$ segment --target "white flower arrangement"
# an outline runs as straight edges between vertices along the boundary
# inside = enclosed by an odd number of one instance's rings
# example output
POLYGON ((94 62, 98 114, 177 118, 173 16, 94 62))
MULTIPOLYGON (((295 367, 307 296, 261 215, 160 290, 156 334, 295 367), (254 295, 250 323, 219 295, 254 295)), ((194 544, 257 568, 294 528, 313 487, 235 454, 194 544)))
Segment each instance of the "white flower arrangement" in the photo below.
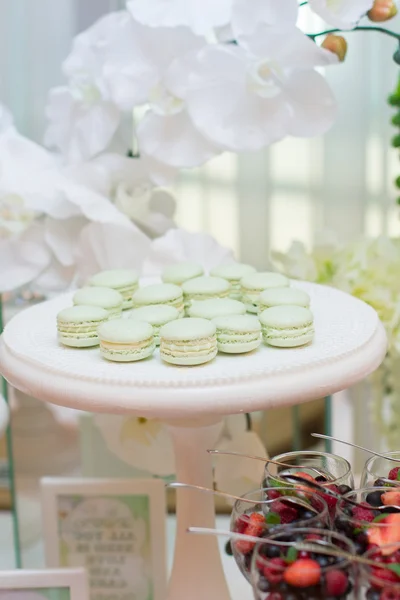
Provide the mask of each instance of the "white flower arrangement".
POLYGON ((336 287, 343 290, 364 301, 375 309, 387 332, 389 344, 387 356, 381 366, 370 378, 372 386, 372 415, 389 449, 397 450, 400 425, 400 306, 399 284, 400 262, 400 238, 392 238, 381 236, 375 239, 365 239, 346 244, 339 244, 332 235, 324 234, 324 243, 317 243, 311 251, 307 251, 302 243, 295 241, 286 253, 272 252, 272 260, 277 268, 289 276, 298 279, 303 279, 336 287))
MULTIPOLYGON (((92 257, 92 264, 123 264, 132 252, 125 249, 135 244, 136 264, 141 269, 151 248, 150 241, 174 228, 174 199, 163 186, 170 184, 180 169, 196 167, 224 151, 243 152, 260 150, 288 135, 306 137, 325 133, 335 120, 336 106, 333 94, 318 67, 328 67, 345 59, 346 41, 335 33, 341 29, 367 29, 357 24, 367 14, 372 21, 386 21, 397 13, 393 0, 253 0, 250 12, 246 0, 129 0, 125 10, 109 13, 76 37, 62 67, 67 83, 50 91, 46 111, 49 120, 44 142, 51 152, 22 137, 14 128, 10 114, 0 106, 0 293, 15 289, 33 281, 47 293, 76 284, 89 268, 82 266, 82 257, 92 257), (312 10, 335 30, 307 34, 297 27, 300 10, 312 10), (120 238, 119 251, 100 250, 100 236, 120 238), (324 32, 329 34, 320 47, 315 42, 324 32)), ((400 36, 381 27, 367 27, 385 32, 398 40, 400 36)))

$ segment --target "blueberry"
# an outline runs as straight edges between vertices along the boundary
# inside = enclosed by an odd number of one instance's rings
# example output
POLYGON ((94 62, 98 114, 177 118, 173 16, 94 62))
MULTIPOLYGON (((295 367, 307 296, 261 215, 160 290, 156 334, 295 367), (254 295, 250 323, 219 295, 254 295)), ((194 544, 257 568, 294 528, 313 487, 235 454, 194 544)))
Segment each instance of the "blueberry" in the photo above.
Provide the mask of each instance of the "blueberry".
POLYGON ((281 550, 280 549, 278 546, 270 545, 266 545, 264 552, 265 552, 265 556, 269 558, 276 558, 280 557, 281 550))
POLYGON ((366 545, 357 541, 356 541, 354 545, 355 546, 356 554, 358 555, 362 555, 366 550, 366 545))
POLYGON ((315 478, 316 483, 317 482, 326 482, 327 480, 326 476, 320 475, 315 478))
POLYGON ((335 520, 334 524, 336 529, 341 532, 349 532, 352 527, 348 520, 342 517, 337 517, 335 520))
POLYGON ((384 487, 386 482, 382 479, 381 480, 380 478, 376 480, 373 485, 375 487, 384 487))
POLYGON ((304 512, 301 513, 299 518, 302 520, 306 520, 314 518, 316 515, 316 513, 312 511, 305 509, 304 512))
POLYGON ((268 592, 270 588, 270 585, 268 581, 265 577, 261 576, 258 581, 258 589, 262 592, 268 592))
POLYGON ((225 551, 228 556, 232 556, 233 554, 231 543, 232 542, 228 541, 225 546, 225 551))
POLYGON ((280 593, 285 594, 285 599, 287 596, 287 592, 291 591, 290 590, 290 586, 284 581, 279 583, 276 589, 280 592, 280 593))
POLYGON ((383 492, 376 491, 374 492, 370 492, 366 497, 366 502, 375 507, 383 505, 382 504, 382 499, 381 501, 382 493, 383 492))
POLYGON ((319 564, 321 568, 325 568, 329 566, 330 565, 330 561, 328 556, 323 555, 319 555, 317 553, 316 557, 316 560, 318 564, 319 564))
POLYGON ((379 590, 375 590, 371 588, 372 589, 369 589, 366 595, 366 600, 380 600, 380 592, 379 590))
POLYGON ((348 493, 352 491, 352 489, 350 486, 343 484, 339 486, 338 489, 339 494, 343 495, 348 493))
POLYGON ((381 510, 382 513, 396 513, 400 512, 400 509, 396 507, 392 506, 388 506, 381 510))

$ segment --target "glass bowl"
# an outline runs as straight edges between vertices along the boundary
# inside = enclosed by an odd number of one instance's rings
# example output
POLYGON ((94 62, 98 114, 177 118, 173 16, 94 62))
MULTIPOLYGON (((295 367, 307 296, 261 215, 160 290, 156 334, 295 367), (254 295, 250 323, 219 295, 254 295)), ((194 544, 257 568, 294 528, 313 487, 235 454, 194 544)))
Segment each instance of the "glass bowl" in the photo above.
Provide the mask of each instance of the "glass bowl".
MULTIPOLYGON (((263 538, 273 531, 278 531, 290 527, 307 527, 322 528, 330 526, 330 518, 327 504, 318 493, 302 492, 294 492, 292 487, 283 487, 281 488, 265 488, 256 490, 244 495, 241 500, 236 501, 232 511, 230 528, 232 532, 245 534, 263 538), (289 498, 297 499, 304 502, 305 506, 292 503, 289 498)), ((250 566, 255 544, 247 541, 233 541, 231 543, 232 552, 239 568, 243 575, 249 580, 250 576, 250 566)))
POLYGON ((360 483, 360 487, 364 488, 368 486, 380 487, 386 485, 394 486, 395 485, 400 485, 400 462, 394 462, 391 458, 400 459, 400 452, 389 452, 386 459, 381 457, 375 456, 370 457, 365 463, 362 474, 360 483))

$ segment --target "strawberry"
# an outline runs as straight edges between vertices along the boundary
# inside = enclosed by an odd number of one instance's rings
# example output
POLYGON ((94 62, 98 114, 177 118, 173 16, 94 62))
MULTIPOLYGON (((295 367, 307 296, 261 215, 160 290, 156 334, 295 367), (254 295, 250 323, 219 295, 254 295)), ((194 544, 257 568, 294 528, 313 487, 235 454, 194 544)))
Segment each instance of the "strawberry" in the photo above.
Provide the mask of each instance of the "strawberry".
POLYGON ((267 497, 269 500, 273 500, 277 499, 281 497, 281 493, 273 489, 269 489, 267 493, 267 497))
POLYGON ((236 521, 235 526, 235 531, 238 533, 243 534, 245 531, 250 521, 248 515, 243 514, 245 515, 240 515, 236 521))
POLYGON ((400 506, 400 491, 388 491, 384 493, 383 493, 381 497, 382 502, 385 506, 392 505, 396 506, 400 506))
POLYGON ((286 562, 281 558, 272 558, 264 568, 263 572, 264 576, 270 583, 275 584, 280 583, 283 579, 284 574, 284 570, 286 566, 286 562))
POLYGON ((335 569, 326 573, 325 581, 325 585, 326 595, 329 597, 336 597, 344 595, 348 587, 348 578, 346 574, 338 569, 335 569))
POLYGON ((294 507, 287 504, 279 500, 276 500, 271 503, 270 508, 271 511, 278 514, 280 517, 280 521, 282 525, 288 524, 292 522, 296 519, 298 515, 297 511, 294 507))
POLYGON ((400 600, 400 591, 395 589, 394 589, 387 588, 382 590, 382 592, 380 596, 380 600, 400 600))
POLYGON ((393 481, 396 481, 397 479, 398 474, 400 470, 400 467, 396 467, 392 469, 391 469, 389 473, 388 478, 393 481))
POLYGON ((374 526, 370 527, 367 532, 369 544, 379 546, 383 555, 387 556, 393 553, 400 548, 400 513, 390 514, 374 526), (383 546, 387 545, 391 545, 385 548, 383 546))
MULTIPOLYGON (((323 498, 327 504, 328 506, 329 513, 331 517, 334 517, 336 509, 337 499, 329 494, 325 494, 321 491, 316 493, 323 498)), ((325 487, 334 492, 338 494, 339 494, 339 490, 337 486, 335 484, 331 484, 326 486, 325 487)), ((316 508, 320 508, 318 505, 314 507, 316 508)))
POLYGON ((313 586, 318 584, 321 578, 321 567, 316 561, 309 559, 298 559, 287 568, 284 575, 285 582, 294 587, 303 588, 313 586))
MULTIPOLYGON (((256 513, 252 513, 249 518, 249 520, 245 528, 241 533, 247 535, 256 537, 260 537, 262 532, 265 527, 265 520, 262 514, 256 513)), ((240 540, 235 543, 235 547, 238 552, 245 554, 249 554, 253 549, 256 543, 244 540, 240 540)))
MULTIPOLYGON (((296 477, 300 477, 311 482, 315 482, 315 480, 312 476, 307 473, 301 472, 296 472, 292 474, 296 476, 296 477)), ((297 490, 301 491, 310 492, 313 488, 308 487, 305 483, 303 486, 300 482, 296 482, 295 486, 297 490)))
POLYGON ((375 516, 373 512, 370 508, 370 505, 363 503, 363 505, 361 506, 354 507, 353 512, 353 518, 359 521, 367 522, 370 523, 374 520, 375 516))

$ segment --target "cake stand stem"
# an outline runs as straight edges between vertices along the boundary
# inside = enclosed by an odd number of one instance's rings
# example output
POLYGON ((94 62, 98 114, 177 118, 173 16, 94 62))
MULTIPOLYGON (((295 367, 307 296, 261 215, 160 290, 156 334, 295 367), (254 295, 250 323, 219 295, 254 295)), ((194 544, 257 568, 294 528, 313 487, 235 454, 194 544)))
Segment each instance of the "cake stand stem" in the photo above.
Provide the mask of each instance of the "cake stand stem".
MULTIPOLYGON (((215 517, 214 498, 194 490, 177 489, 177 526, 174 561, 169 587, 168 600, 229 600, 229 593, 223 570, 217 539, 211 536, 192 536, 186 532, 189 526, 215 527, 215 517)), ((177 481, 208 487, 213 487, 212 466, 212 459, 206 450, 214 445, 220 429, 220 424, 197 427, 193 426, 170 426, 175 452, 177 481)))

